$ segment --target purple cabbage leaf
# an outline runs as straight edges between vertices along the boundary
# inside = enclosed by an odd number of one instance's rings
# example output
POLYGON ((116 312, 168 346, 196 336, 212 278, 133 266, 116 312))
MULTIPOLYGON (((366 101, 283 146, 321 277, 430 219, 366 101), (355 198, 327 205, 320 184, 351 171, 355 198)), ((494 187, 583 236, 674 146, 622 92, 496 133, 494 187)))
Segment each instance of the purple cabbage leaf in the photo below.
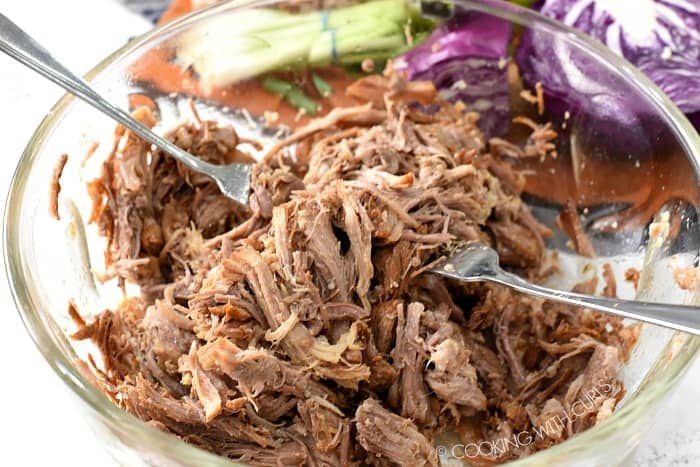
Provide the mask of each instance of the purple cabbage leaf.
POLYGON ((479 125, 482 131, 488 136, 500 135, 507 131, 509 122, 509 86, 507 74, 508 47, 511 35, 511 27, 509 22, 489 15, 475 12, 460 13, 434 30, 428 38, 415 48, 395 59, 393 69, 403 72, 409 80, 432 80, 438 90, 441 98, 454 102, 462 101, 467 111, 474 111, 480 114, 479 125))
MULTIPOLYGON (((700 0, 544 0, 539 7, 540 12, 579 30, 598 40, 636 66, 664 91, 698 128, 700 123, 700 0)), ((636 124, 652 109, 646 109, 624 90, 630 87, 617 82, 597 64, 586 64, 591 59, 575 51, 562 41, 553 40, 542 32, 529 30, 524 33, 516 58, 524 83, 529 87, 541 81, 549 97, 566 101, 569 106, 582 107, 599 119, 610 119, 627 126, 636 124)))

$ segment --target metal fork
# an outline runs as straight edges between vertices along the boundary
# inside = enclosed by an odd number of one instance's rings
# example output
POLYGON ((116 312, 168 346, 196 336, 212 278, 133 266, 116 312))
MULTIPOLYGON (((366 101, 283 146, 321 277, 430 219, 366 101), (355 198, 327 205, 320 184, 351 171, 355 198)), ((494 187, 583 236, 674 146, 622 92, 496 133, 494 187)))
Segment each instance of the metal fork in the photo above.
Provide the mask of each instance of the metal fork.
POLYGON ((431 270, 435 274, 466 282, 487 281, 500 284, 526 294, 596 310, 606 313, 646 322, 693 334, 700 335, 700 307, 626 300, 593 296, 552 289, 531 283, 516 275, 505 271, 500 267, 498 253, 491 247, 477 243, 470 243, 450 257, 442 264, 431 270))
POLYGON ((6 17, 0 13, 0 50, 76 96, 124 126, 146 141, 161 149, 192 170, 206 175, 214 180, 223 194, 243 204, 248 202, 252 164, 238 163, 226 165, 215 165, 204 161, 190 154, 164 138, 158 135, 136 120, 123 110, 107 101, 85 81, 74 74, 59 62, 29 35, 6 17))

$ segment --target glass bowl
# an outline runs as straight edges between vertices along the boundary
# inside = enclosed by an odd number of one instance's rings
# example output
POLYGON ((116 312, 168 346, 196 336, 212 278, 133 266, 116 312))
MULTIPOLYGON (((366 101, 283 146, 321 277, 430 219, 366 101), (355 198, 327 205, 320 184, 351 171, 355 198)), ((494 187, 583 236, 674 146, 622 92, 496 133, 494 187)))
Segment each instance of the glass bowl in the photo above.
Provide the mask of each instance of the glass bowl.
MULTIPOLYGON (((477 11, 512 23, 513 31, 529 31, 545 43, 556 44, 551 53, 585 64, 588 75, 596 79, 601 91, 577 112, 571 111, 581 97, 574 92, 557 97, 568 107, 562 120, 554 105, 543 117, 557 124, 559 158, 543 163, 522 163, 527 175, 526 200, 538 218, 557 232, 547 246, 559 252, 562 270, 553 286, 570 287, 592 269, 584 264, 609 262, 620 279, 629 265, 641 269, 637 297, 652 301, 683 303, 697 301, 698 295, 679 289, 672 276, 673 265, 697 264, 700 230, 697 216, 700 137, 683 115, 660 90, 631 65, 583 35, 532 11, 494 0, 480 1, 455 0, 451 9, 435 3, 425 3, 423 11, 437 21, 446 13, 477 11), (562 204, 571 199, 579 206, 584 228, 599 256, 593 261, 573 253, 569 239, 556 228, 554 220, 562 204), (597 112, 596 99, 622 96, 634 102, 635 125, 627 125, 630 110, 619 115, 597 112), (649 235, 650 224, 667 225, 666 236, 649 235)), ((43 355, 71 391, 84 415, 108 451, 122 465, 232 465, 230 461, 199 449, 163 433, 118 408, 94 386, 92 373, 82 359, 92 347, 71 341, 68 336, 74 328, 66 309, 71 298, 85 314, 101 311, 120 297, 107 286, 97 286, 92 273, 101 269, 101 242, 94 229, 83 222, 90 208, 84 187, 89 168, 83 167, 81 156, 92 141, 108 141, 115 124, 69 95, 59 101, 33 135, 16 170, 6 208, 4 230, 5 262, 15 301, 27 329, 43 355), (49 217, 49 183, 54 165, 62 153, 72 154, 61 181, 61 223, 49 217)), ((86 77, 113 102, 129 108, 146 102, 157 110, 159 129, 167 128, 188 111, 190 96, 201 115, 232 121, 242 133, 273 139, 271 132, 262 130, 252 101, 250 113, 235 106, 249 97, 244 93, 231 95, 226 86, 204 81, 207 75, 190 71, 192 63, 179 56, 184 46, 208 45, 207 38, 232 15, 272 7, 294 12, 321 10, 322 1, 238 2, 223 4, 180 18, 130 42, 93 69, 86 77)), ((631 357, 620 375, 628 391, 613 415, 602 423, 558 445, 509 464, 514 465, 610 466, 618 464, 629 456, 653 421, 655 412, 695 358, 700 338, 645 324, 631 357)), ((511 81, 510 100, 512 114, 528 113, 541 118, 519 100, 519 81, 511 81)), ((628 298, 635 296, 635 289, 627 282, 618 279, 618 295, 628 298)), ((93 160, 106 148, 100 145, 93 160)))

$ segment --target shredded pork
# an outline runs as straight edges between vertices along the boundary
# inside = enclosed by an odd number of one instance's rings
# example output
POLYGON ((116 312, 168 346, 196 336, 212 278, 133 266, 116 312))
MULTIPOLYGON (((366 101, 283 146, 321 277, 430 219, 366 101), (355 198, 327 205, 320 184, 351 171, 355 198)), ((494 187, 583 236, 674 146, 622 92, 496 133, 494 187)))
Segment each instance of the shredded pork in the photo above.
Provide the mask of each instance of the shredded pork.
MULTIPOLYGON (((543 235, 547 233, 521 201, 522 178, 489 149, 475 123, 478 117, 437 101, 431 83, 411 84, 379 77, 353 85, 354 95, 366 95, 371 105, 333 111, 279 144, 255 167, 249 206, 241 206, 222 196, 208 178, 191 172, 120 127, 114 152, 103 166, 103 176, 89 186, 95 202, 92 219, 107 240, 105 279, 136 282, 143 292, 88 324, 73 312, 78 328, 74 338, 94 340, 104 356, 101 386, 120 406, 163 430, 220 455, 255 465, 437 465, 436 436, 454 431, 466 443, 497 440, 534 427, 553 416, 568 417, 570 423, 530 444, 485 454, 477 460, 484 464, 506 462, 566 439, 608 416, 622 390, 616 372, 630 344, 618 336, 622 325, 614 319, 525 296, 495 285, 453 283, 425 272, 425 267, 466 241, 486 242, 498 250, 503 265, 534 277, 545 262, 543 235), (596 391, 602 395, 588 412, 574 417, 575 403, 596 391), (392 96, 406 95, 439 108, 429 114, 392 96)), ((248 159, 233 128, 196 120, 169 133, 170 140, 207 161, 222 163, 248 159)), ((135 116, 149 126, 155 122, 148 109, 139 109, 135 116)))
POLYGON ((52 217, 57 220, 60 220, 58 199, 61 190, 60 179, 68 159, 68 154, 62 154, 55 166, 52 172, 49 195, 49 212, 52 217))

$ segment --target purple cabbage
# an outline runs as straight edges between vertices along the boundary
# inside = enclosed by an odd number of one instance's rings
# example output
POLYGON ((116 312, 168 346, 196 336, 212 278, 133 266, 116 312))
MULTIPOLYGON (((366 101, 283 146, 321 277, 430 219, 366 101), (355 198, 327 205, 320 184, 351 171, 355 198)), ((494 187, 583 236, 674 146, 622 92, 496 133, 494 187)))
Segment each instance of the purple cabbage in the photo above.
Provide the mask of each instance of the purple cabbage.
MULTIPOLYGON (((632 2, 617 0, 546 0, 538 6, 542 13, 577 29, 602 42, 612 50, 625 58, 642 71, 665 92, 699 129, 700 125, 700 0, 636 0, 632 2)), ((624 91, 629 87, 623 83, 618 83, 597 64, 587 64, 588 58, 575 51, 562 41, 553 40, 541 32, 529 30, 524 33, 516 58, 524 81, 528 87, 539 81, 543 83, 548 98, 553 96, 554 106, 567 105, 575 110, 579 108, 603 121, 610 120, 628 127, 638 124, 653 112, 624 91)))
POLYGON ((509 88, 507 74, 507 60, 511 29, 510 22, 489 15, 475 12, 460 14, 434 30, 424 42, 395 60, 393 68, 404 72, 409 80, 432 80, 441 97, 452 102, 462 101, 467 111, 475 111, 480 113, 479 127, 487 136, 501 135, 508 129, 509 117, 509 88))

